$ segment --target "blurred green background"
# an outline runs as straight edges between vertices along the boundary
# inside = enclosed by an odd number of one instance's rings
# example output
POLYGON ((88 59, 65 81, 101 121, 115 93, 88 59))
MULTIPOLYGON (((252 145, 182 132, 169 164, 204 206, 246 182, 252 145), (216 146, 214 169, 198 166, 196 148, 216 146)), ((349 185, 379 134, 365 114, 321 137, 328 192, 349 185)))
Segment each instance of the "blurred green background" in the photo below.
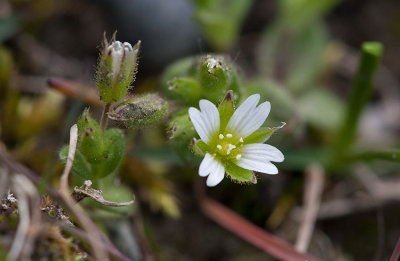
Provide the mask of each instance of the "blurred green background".
MULTIPOLYGON (((325 180, 319 213, 309 252, 323 260, 388 260, 400 233, 399 221, 400 182, 399 171, 400 149, 400 87, 400 1, 283 0, 279 1, 247 0, 84 0, 55 1, 51 0, 14 0, 0 2, 0 146, 17 160, 41 175, 44 183, 57 184, 63 166, 58 160, 58 152, 67 141, 70 126, 78 120, 84 108, 90 106, 94 117, 100 117, 101 110, 78 97, 69 97, 48 87, 47 79, 56 77, 71 81, 67 86, 79 84, 87 95, 93 95, 95 71, 104 31, 109 37, 116 30, 118 40, 131 42, 142 41, 138 72, 132 93, 158 92, 170 102, 171 112, 167 119, 154 127, 127 131, 127 156, 113 181, 104 182, 105 197, 117 201, 129 201, 133 190, 136 200, 133 208, 122 208, 111 213, 86 202, 93 218, 129 257, 146 256, 146 251, 159 260, 268 260, 269 255, 236 237, 205 217, 198 207, 193 186, 204 186, 198 178, 197 170, 200 160, 190 152, 190 139, 195 135, 185 115, 189 106, 197 107, 198 99, 214 97, 213 103, 224 97, 197 90, 194 81, 202 81, 195 72, 201 56, 208 54, 219 55, 232 72, 230 81, 221 87, 221 93, 233 88, 238 96, 237 103, 256 92, 273 105, 265 126, 274 127, 287 124, 267 142, 282 150, 286 161, 277 165, 281 174, 273 176, 259 174, 257 185, 238 185, 226 179, 215 188, 207 189, 207 194, 250 221, 292 243, 296 239, 305 184, 305 172, 311 165, 318 165, 324 170, 325 180), (171 90, 171 80, 181 84, 188 94, 171 90), (143 241, 147 242, 147 250, 143 250, 143 241), (141 246, 140 251, 129 244, 141 246), (171 133, 172 125, 179 128, 171 133)), ((73 184, 81 185, 82 181, 76 176, 73 184)))

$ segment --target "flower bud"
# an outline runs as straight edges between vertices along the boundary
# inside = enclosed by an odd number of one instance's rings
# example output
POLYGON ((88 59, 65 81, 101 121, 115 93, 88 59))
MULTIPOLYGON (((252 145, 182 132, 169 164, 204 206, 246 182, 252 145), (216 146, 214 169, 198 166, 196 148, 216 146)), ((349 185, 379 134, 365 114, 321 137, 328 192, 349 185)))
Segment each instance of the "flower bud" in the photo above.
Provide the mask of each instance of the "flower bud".
POLYGON ((112 108, 108 115, 109 118, 122 124, 127 128, 136 127, 141 127, 151 125, 156 123, 160 121, 167 114, 168 110, 168 103, 157 94, 155 93, 151 93, 144 95, 140 96, 136 96, 125 101, 112 108))
POLYGON ((207 93, 205 98, 209 99, 214 102, 216 102, 225 95, 226 91, 231 90, 239 94, 239 85, 237 77, 235 72, 233 68, 228 64, 223 56, 215 56, 207 55, 201 59, 200 67, 198 73, 198 80, 203 89, 203 92, 207 93))
POLYGON ((134 79, 137 69, 137 62, 139 50, 141 42, 139 40, 136 45, 132 47, 130 43, 117 41, 113 38, 110 43, 106 42, 98 67, 96 83, 98 88, 101 100, 108 103, 116 102, 122 99, 126 93, 134 79))

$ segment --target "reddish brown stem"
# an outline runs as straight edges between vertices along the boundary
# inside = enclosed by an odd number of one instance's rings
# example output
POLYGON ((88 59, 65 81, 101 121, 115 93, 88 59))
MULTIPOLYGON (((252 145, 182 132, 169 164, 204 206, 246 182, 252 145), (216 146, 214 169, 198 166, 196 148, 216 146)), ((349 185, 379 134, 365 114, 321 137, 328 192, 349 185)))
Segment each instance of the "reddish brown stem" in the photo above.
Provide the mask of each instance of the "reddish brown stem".
POLYGON ((319 260, 312 256, 298 252, 293 246, 282 240, 272 235, 239 216, 235 213, 212 199, 205 197, 200 200, 200 206, 205 214, 216 222, 230 231, 253 245, 261 249, 280 260, 291 261, 302 261, 306 260, 311 261, 319 260))
POLYGON ((107 112, 108 114, 111 105, 110 103, 106 103, 104 107, 103 113, 102 116, 100 126, 101 124, 101 129, 104 133, 104 129, 105 130, 107 125, 108 117, 107 112))

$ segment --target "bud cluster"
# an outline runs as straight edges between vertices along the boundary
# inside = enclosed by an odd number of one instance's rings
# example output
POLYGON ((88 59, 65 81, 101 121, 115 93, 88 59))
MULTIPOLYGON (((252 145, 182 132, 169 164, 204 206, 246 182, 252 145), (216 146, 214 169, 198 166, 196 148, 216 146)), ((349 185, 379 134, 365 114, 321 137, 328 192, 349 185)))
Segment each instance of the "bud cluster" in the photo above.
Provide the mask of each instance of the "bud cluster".
POLYGON ((227 63, 227 57, 208 55, 204 57, 192 57, 178 62, 169 67, 167 71, 164 73, 163 82, 168 83, 164 86, 164 90, 168 98, 181 101, 187 105, 195 105, 201 99, 207 99, 213 102, 219 102, 219 99, 224 96, 228 90, 233 90, 235 94, 240 94, 238 78, 233 67, 227 63))

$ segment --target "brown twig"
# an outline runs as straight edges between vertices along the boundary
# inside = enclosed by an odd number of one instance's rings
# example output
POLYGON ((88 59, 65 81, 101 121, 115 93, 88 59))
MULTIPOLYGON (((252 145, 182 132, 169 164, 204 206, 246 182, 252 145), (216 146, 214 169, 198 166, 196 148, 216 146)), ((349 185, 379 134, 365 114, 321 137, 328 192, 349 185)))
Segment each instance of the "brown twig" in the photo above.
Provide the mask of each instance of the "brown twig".
POLYGON ((312 261, 319 260, 314 257, 303 253, 298 252, 295 248, 286 242, 272 235, 244 219, 212 199, 205 197, 200 200, 200 207, 207 216, 236 235, 269 254, 280 260, 295 261, 303 261, 305 260, 312 261))
POLYGON ((99 97, 96 91, 96 89, 78 82, 52 77, 54 78, 49 78, 47 82, 50 87, 60 92, 69 97, 80 99, 84 102, 97 107, 103 107, 103 102, 97 97, 99 97))
POLYGON ((303 217, 296 242, 295 247, 298 251, 302 252, 306 252, 308 248, 313 232, 320 204, 320 200, 324 184, 324 172, 320 165, 312 165, 307 168, 306 172, 306 176, 304 192, 304 206, 303 217))

